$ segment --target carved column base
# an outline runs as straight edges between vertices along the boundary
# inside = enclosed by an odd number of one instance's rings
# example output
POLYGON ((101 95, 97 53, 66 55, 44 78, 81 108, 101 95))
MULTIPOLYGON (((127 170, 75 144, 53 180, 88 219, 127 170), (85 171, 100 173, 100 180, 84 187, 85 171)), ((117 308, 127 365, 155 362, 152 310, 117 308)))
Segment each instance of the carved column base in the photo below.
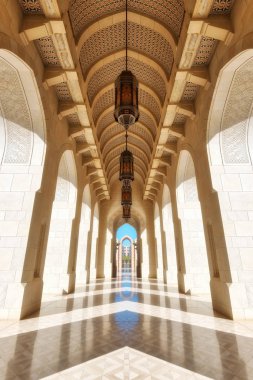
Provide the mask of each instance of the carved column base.
POLYGON ((25 283, 13 283, 8 285, 6 297, 4 307, 0 309, 0 319, 13 319, 18 320, 23 318, 39 310, 41 305, 41 300, 43 285, 43 281, 39 278, 34 278, 31 282, 25 283))
POLYGON ((212 278, 210 283, 213 307, 216 311, 231 319, 253 319, 253 307, 249 305, 246 291, 244 283, 226 283, 222 282, 219 278, 212 278))

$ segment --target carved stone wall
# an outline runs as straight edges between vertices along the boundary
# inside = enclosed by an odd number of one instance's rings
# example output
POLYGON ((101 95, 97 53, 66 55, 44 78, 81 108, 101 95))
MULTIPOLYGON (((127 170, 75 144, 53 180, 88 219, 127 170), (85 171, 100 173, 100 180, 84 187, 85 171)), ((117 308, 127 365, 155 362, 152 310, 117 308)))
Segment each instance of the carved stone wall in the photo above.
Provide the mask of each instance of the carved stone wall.
POLYGON ((224 109, 221 123, 221 130, 222 132, 220 137, 221 141, 222 153, 224 164, 243 164, 250 163, 250 158, 248 148, 248 128, 252 112, 253 98, 253 90, 252 86, 253 76, 253 59, 249 59, 244 65, 240 67, 240 70, 236 71, 233 79, 224 109))
POLYGON ((40 4, 39 0, 19 0, 19 3, 22 10, 25 14, 43 14, 43 11, 40 4))
POLYGON ((44 37, 39 39, 35 42, 39 52, 42 60, 45 65, 51 66, 55 66, 60 67, 61 65, 56 53, 56 50, 52 40, 52 37, 48 36, 50 37, 44 37))
POLYGON ((0 111, 1 115, 4 120, 5 130, 5 150, 2 159, 2 164, 29 164, 31 156, 33 143, 33 138, 32 133, 33 129, 29 109, 24 92, 17 70, 4 60, 5 59, 0 58, 0 111))
POLYGON ((214 0, 213 7, 212 6, 211 14, 228 14, 230 13, 233 6, 235 0, 214 0))
POLYGON ((215 49, 217 45, 217 40, 214 39, 209 37, 203 36, 201 40, 199 48, 194 61, 193 66, 197 66, 208 65, 211 60, 214 53, 215 49))

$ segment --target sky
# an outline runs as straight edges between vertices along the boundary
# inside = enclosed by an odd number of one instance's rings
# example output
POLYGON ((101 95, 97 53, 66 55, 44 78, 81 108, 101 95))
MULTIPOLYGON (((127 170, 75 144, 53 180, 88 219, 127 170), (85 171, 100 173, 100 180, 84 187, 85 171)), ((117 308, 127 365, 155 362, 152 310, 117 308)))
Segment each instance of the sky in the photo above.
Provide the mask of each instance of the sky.
POLYGON ((117 231, 116 237, 119 241, 123 236, 127 235, 130 236, 133 240, 137 238, 137 234, 135 228, 130 225, 131 224, 126 223, 120 227, 119 228, 117 231))

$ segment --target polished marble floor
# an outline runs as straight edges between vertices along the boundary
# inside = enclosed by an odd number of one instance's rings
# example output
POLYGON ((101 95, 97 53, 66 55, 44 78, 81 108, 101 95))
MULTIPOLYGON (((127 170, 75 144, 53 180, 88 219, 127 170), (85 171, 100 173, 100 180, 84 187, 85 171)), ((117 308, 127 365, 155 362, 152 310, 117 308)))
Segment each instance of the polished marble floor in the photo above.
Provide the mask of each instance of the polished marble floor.
POLYGON ((232 322, 213 312, 209 296, 188 296, 179 294, 175 288, 164 285, 156 281, 143 281, 132 278, 126 273, 120 279, 109 281, 97 281, 84 287, 78 287, 74 294, 62 296, 44 296, 41 311, 20 322, 8 321, 0 321, 0 379, 6 380, 53 379, 118 380, 206 379, 247 380, 253 379, 253 322, 232 322))

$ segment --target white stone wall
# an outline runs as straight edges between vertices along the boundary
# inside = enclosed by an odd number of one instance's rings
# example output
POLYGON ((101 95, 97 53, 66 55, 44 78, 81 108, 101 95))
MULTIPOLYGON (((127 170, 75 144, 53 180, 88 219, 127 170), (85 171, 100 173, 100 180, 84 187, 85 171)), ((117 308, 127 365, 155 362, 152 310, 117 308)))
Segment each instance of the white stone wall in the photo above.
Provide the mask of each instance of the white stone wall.
POLYGON ((76 272, 76 285, 85 284, 87 280, 87 269, 86 267, 87 263, 88 235, 90 230, 91 222, 91 209, 90 188, 87 184, 84 190, 82 206, 81 215, 80 225, 79 230, 78 247, 77 251, 76 272))
POLYGON ((104 274, 105 278, 110 279, 112 275, 112 234, 111 232, 107 227, 106 232, 106 241, 105 246, 104 265, 104 274))
POLYGON ((155 218, 154 222, 155 230, 156 248, 157 268, 157 278, 160 280, 164 280, 164 271, 163 254, 163 250, 161 232, 161 223, 160 218, 159 207, 157 203, 155 203, 155 209, 154 218, 155 218))
POLYGON ((145 228, 141 235, 141 239, 142 255, 142 259, 141 268, 142 278, 144 278, 144 279, 149 277, 150 270, 149 267, 150 266, 149 259, 149 255, 150 255, 147 238, 147 231, 145 228))
POLYGON ((93 221, 92 226, 92 238, 91 243, 90 262, 90 280, 92 280, 96 279, 97 253, 98 238, 99 222, 99 213, 98 204, 96 203, 94 207, 93 221))
POLYGON ((166 274, 167 284, 171 284, 175 285, 177 282, 177 268, 176 253, 175 240, 174 227, 172 211, 172 207, 170 194, 168 186, 164 184, 163 197, 162 208, 163 226, 163 230, 165 237, 165 242, 166 246, 165 249, 167 257, 167 267, 166 274))

